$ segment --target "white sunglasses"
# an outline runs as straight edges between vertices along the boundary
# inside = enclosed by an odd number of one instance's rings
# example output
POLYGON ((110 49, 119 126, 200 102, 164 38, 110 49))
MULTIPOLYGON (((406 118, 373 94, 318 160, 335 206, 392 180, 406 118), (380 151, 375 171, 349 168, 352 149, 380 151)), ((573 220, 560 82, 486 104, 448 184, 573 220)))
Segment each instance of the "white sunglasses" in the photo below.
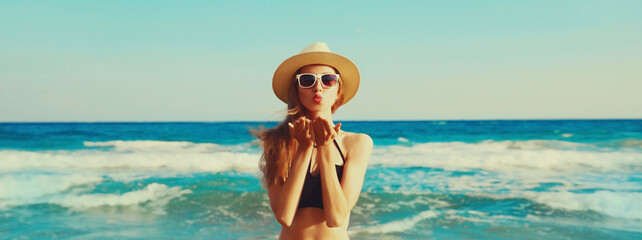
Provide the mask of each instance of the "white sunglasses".
POLYGON ((303 74, 298 74, 296 75, 296 79, 298 83, 301 88, 309 88, 313 87, 316 83, 317 78, 321 79, 321 84, 325 87, 330 88, 336 86, 339 82, 340 75, 338 74, 327 73, 316 75, 318 74, 306 73, 301 73, 303 74))

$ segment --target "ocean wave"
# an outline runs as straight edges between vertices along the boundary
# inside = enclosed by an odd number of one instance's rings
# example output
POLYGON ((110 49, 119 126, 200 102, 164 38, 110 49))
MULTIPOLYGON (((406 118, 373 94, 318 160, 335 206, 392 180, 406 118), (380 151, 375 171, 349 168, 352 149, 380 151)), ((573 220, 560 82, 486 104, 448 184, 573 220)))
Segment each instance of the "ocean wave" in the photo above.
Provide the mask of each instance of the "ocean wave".
POLYGON ((76 151, 53 151, 37 152, 25 151, 3 150, 0 154, 0 165, 3 171, 13 171, 33 169, 67 169, 76 170, 80 169, 91 170, 125 170, 129 169, 144 170, 170 170, 194 172, 217 172, 234 170, 245 172, 253 172, 258 171, 258 161, 261 155, 250 153, 221 151, 223 152, 157 152, 153 151, 133 152, 118 152, 90 150, 76 151))
MULTIPOLYGON (((635 204, 642 201, 639 183, 629 178, 642 170, 642 152, 615 152, 584 151, 575 148, 585 146, 576 142, 540 141, 488 141, 477 143, 454 142, 414 144, 407 146, 398 145, 375 148, 366 177, 371 181, 364 183, 364 191, 391 193, 444 193, 471 196, 486 194, 493 198, 522 198, 557 209, 591 211, 619 218, 642 219, 642 208, 635 204)), ((167 201, 188 194, 190 190, 168 187, 162 184, 152 185, 128 193, 88 194, 94 187, 104 181, 127 182, 158 177, 167 177, 177 173, 238 171, 245 175, 258 172, 259 153, 239 152, 215 145, 185 142, 161 142, 110 141, 87 143, 93 147, 111 147, 113 151, 90 149, 71 151, 28 151, 0 150, 0 201, 0 207, 40 203, 50 203, 81 210, 105 206, 125 206, 132 209, 141 209, 162 212, 167 201), (151 198, 158 198, 158 202, 149 202, 151 198), (166 146, 164 151, 152 150, 166 146)), ((368 233, 375 233, 381 229, 390 232, 403 231, 402 224, 415 224, 428 218, 429 212, 393 222, 383 223, 376 227, 359 230, 368 233)), ((424 209, 438 205, 423 198, 410 198, 403 201, 393 201, 389 207, 424 209)), ((367 209, 355 208, 366 213, 367 209)), ((366 203, 375 204, 374 200, 366 203)))
POLYGON ((623 147, 638 148, 642 148, 642 140, 640 139, 626 139, 628 140, 623 140, 619 142, 617 142, 617 145, 623 147))
POLYGON ((100 207, 113 207, 122 206, 137 210, 147 210, 156 214, 165 214, 164 208, 170 200, 181 197, 183 195, 193 193, 188 189, 183 189, 180 187, 169 187, 163 184, 151 183, 142 189, 121 194, 90 194, 68 195, 50 200, 49 203, 57 204, 72 209, 79 210, 83 210, 100 207))
MULTIPOLYGON (((541 204, 551 208, 569 211, 591 211, 617 218, 634 219, 642 220, 642 189, 640 183, 635 180, 637 173, 623 174, 597 174, 593 173, 565 174, 553 173, 548 171, 503 173, 499 172, 473 171, 460 174, 455 172, 445 171, 435 171, 431 169, 418 169, 399 171, 382 170, 371 171, 364 185, 364 191, 380 193, 386 195, 392 194, 398 197, 401 195, 420 196, 440 193, 466 197, 463 199, 483 199, 487 198, 499 201, 505 201, 519 199, 526 199, 533 203, 541 204)), ((388 203, 391 207, 403 203, 388 203)), ((433 204, 419 206, 439 206, 433 204)), ((449 203, 468 203, 445 201, 449 203)), ((406 202, 415 203, 404 198, 406 202)))
POLYGON ((234 148, 228 146, 224 146, 212 143, 197 143, 185 141, 164 141, 142 140, 131 141, 116 140, 112 141, 96 142, 85 141, 83 146, 90 147, 108 147, 120 152, 126 151, 135 152, 189 152, 204 153, 226 151, 234 150, 234 148))
MULTIPOLYGON (((523 206, 531 206, 562 210, 564 216, 597 215, 609 216, 614 218, 642 220, 642 187, 639 181, 639 172, 621 169, 620 172, 603 172, 589 171, 577 172, 549 171, 545 169, 502 171, 491 171, 480 169, 471 169, 467 171, 458 170, 450 171, 437 168, 419 167, 382 167, 368 170, 363 188, 366 192, 375 193, 362 196, 366 203, 376 202, 367 196, 395 196, 396 201, 385 203, 391 210, 396 206, 407 203, 413 206, 426 207, 438 205, 415 201, 415 199, 437 198, 449 204, 458 205, 472 205, 485 202, 506 202, 512 204, 521 204, 526 201, 531 202, 523 206), (453 197, 440 198, 440 194, 453 197), (421 197, 405 197, 405 195, 412 196, 423 196, 421 197), (573 211, 589 211, 587 212, 572 212, 573 211)), ((366 212, 373 212, 368 210, 362 210, 366 212)))
POLYGON ((638 192, 624 192, 602 191, 598 191, 591 193, 576 193, 564 191, 558 192, 525 192, 521 194, 525 197, 535 202, 546 205, 553 208, 560 209, 578 211, 594 211, 614 217, 633 219, 638 219, 642 220, 642 193, 638 192))
MULTIPOLYGON (((185 190, 178 187, 169 187, 163 184, 153 183, 149 184, 142 189, 120 194, 88 193, 96 188, 96 185, 110 179, 109 173, 93 172, 78 172, 74 173, 64 172, 19 172, 15 173, 5 173, 0 178, 0 201, 0 209, 5 209, 9 207, 46 203, 55 204, 75 210, 85 210, 98 207, 113 207, 120 206, 162 214, 164 206, 172 199, 191 193, 191 190, 185 190)), ((124 176, 120 172, 116 176, 124 176)))
POLYGON ((18 173, 5 173, 0 176, 0 204, 0 208, 5 208, 8 206, 29 204, 40 203, 44 197, 61 193, 67 191, 72 192, 92 190, 95 184, 102 182, 104 178, 97 174, 77 173, 64 174, 48 172, 20 172, 18 173))
POLYGON ((514 217, 502 215, 496 215, 492 216, 487 212, 481 212, 472 210, 460 211, 451 209, 445 211, 445 219, 457 221, 461 223, 467 222, 476 223, 491 223, 491 224, 495 223, 499 220, 507 219, 507 218, 511 219, 515 219, 514 217))
POLYGON ((373 153, 370 163, 388 166, 413 166, 437 168, 442 168, 448 170, 457 170, 480 169, 503 172, 540 170, 564 173, 571 171, 642 171, 642 152, 611 152, 589 151, 574 149, 587 145, 578 143, 559 141, 540 140, 520 141, 488 141, 477 143, 451 142, 442 142, 415 144, 411 146, 396 145, 376 148, 373 153))
POLYGON ((426 210, 419 213, 411 217, 403 219, 391 221, 386 223, 378 224, 365 227, 359 227, 351 228, 349 231, 350 234, 360 233, 362 232, 374 234, 389 233, 402 232, 407 231, 414 228, 416 224, 424 220, 428 219, 435 218, 439 215, 436 211, 432 210, 426 210))
MULTIPOLYGON (((467 193, 465 199, 479 199, 488 198, 497 201, 507 201, 519 199, 526 199, 535 204, 540 204, 549 208, 554 209, 568 211, 591 211, 611 217, 626 219, 642 220, 642 205, 638 204, 642 201, 642 192, 620 192, 605 190, 597 191, 589 193, 578 193, 567 191, 555 191, 543 192, 516 190, 505 194, 478 192, 480 193, 467 193)), ((537 210, 533 214, 542 214, 542 210, 537 210)), ((564 215, 570 216, 567 211, 564 215)))
MULTIPOLYGON (((589 144, 550 140, 508 141, 496 141, 489 140, 477 143, 451 142, 436 142, 411 144, 401 141, 402 145, 376 146, 370 161, 371 165, 398 166, 412 166, 438 168, 449 170, 459 170, 480 169, 503 172, 540 170, 557 172, 578 171, 642 171, 642 152, 634 151, 586 151, 595 147, 589 144)), ((260 157, 260 150, 249 143, 226 146, 212 143, 199 143, 180 141, 131 141, 116 140, 100 142, 83 142, 87 149, 77 150, 41 151, 0 150, 0 167, 4 170, 63 168, 80 169, 169 169, 185 171, 204 171, 215 172, 232 170, 243 171, 257 171, 257 164, 260 157)), ((636 144, 635 141, 626 144, 636 144)))

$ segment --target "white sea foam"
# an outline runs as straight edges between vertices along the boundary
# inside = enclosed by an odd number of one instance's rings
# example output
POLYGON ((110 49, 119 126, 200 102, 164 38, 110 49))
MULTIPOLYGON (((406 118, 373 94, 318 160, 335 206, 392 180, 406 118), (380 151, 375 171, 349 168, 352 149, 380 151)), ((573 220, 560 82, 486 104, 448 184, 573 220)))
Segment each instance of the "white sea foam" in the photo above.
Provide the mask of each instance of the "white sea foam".
POLYGON ((159 211, 167 200, 190 191, 158 184, 149 186, 141 190, 120 195, 110 194, 88 194, 98 183, 108 180, 120 182, 127 182, 154 177, 167 177, 195 172, 219 172, 233 170, 250 173, 258 172, 259 154, 235 151, 245 145, 229 146, 222 146, 215 144, 183 142, 141 141, 110 141, 106 142, 85 142, 86 147, 107 147, 107 149, 88 149, 72 151, 30 151, 4 150, 0 151, 0 199, 0 208, 28 204, 53 203, 78 209, 83 209, 99 206, 120 205, 133 206, 140 202, 159 211))
POLYGON ((445 211, 445 219, 453 219, 462 222, 468 222, 481 223, 483 222, 490 223, 494 222, 494 220, 488 218, 487 213, 485 213, 474 211, 462 211, 452 210, 453 209, 445 211))
POLYGON ((179 175, 185 176, 186 173, 169 170, 150 170, 146 171, 134 170, 120 170, 116 171, 106 171, 102 174, 111 180, 117 182, 122 182, 126 183, 140 180, 145 179, 152 177, 159 178, 169 178, 176 177, 179 175))
MULTIPOLYGON (((373 185, 364 187, 368 190, 382 190, 390 193, 407 191, 411 193, 444 192, 455 194, 462 194, 472 197, 488 197, 496 199, 523 198, 554 208, 568 210, 593 211, 618 218, 629 219, 642 219, 642 194, 639 182, 631 180, 631 176, 639 175, 642 168, 642 153, 634 151, 611 152, 589 151, 574 148, 580 144, 556 141, 507 141, 501 142, 487 141, 475 144, 458 142, 417 144, 410 146, 393 146, 376 149, 370 164, 397 167, 426 167, 447 170, 445 171, 430 171, 414 170, 406 171, 401 178, 396 171, 375 171, 377 179, 388 184, 384 186, 373 185), (597 192, 583 193, 587 189, 597 189, 597 192)), ((467 218, 478 218, 474 216, 463 216, 467 218)))
POLYGON ((142 140, 130 141, 114 140, 116 141, 95 142, 85 141, 83 146, 90 147, 110 147, 117 151, 153 152, 215 152, 232 150, 232 147, 209 143, 196 143, 184 141, 162 141, 142 140))
MULTIPOLYGON (((397 145, 384 147, 376 147, 370 162, 370 167, 385 166, 441 168, 452 171, 473 171, 479 174, 457 176, 437 171, 421 171, 411 172, 402 177, 394 174, 380 176, 384 191, 428 193, 424 186, 429 186, 439 192, 450 192, 466 194, 487 194, 498 198, 511 197, 522 197, 556 208, 572 210, 590 210, 621 218, 642 219, 642 210, 636 204, 642 201, 640 193, 626 193, 640 190, 639 184, 617 178, 617 172, 627 176, 631 173, 642 171, 642 153, 634 151, 611 152, 585 151, 577 148, 591 147, 582 144, 560 141, 531 140, 527 141, 488 141, 477 143, 454 142, 414 144, 410 146, 397 145), (611 190, 585 194, 571 192, 584 189, 606 189, 611 190), (543 183, 555 183, 542 192, 527 189, 538 188, 543 183)), ((111 180, 125 182, 148 178, 155 175, 170 176, 177 173, 204 172, 217 172, 233 170, 249 173, 256 172, 260 153, 236 151, 239 147, 184 142, 140 141, 111 141, 107 142, 86 142, 87 147, 108 148, 73 151, 36 151, 0 150, 0 207, 53 201, 64 206, 78 205, 80 209, 96 207, 88 203, 93 202, 100 206, 107 205, 139 206, 132 199, 144 199, 155 194, 165 192, 168 199, 185 194, 188 190, 155 186, 120 195, 84 194, 102 181, 111 180), (102 203, 96 198, 109 199, 102 203)), ((386 225, 387 231, 396 231, 398 224, 391 222, 386 225)), ((401 220, 409 224, 420 217, 401 220)), ((418 200, 406 204, 426 204, 418 200)), ((627 142, 629 146, 638 142, 627 142)), ((379 230, 363 230, 369 232, 379 230)))
POLYGON ((67 190, 74 186, 79 186, 97 183, 103 181, 102 177, 84 174, 76 173, 68 175, 54 175, 46 173, 18 173, 16 174, 5 174, 0 177, 0 199, 25 199, 39 197, 50 194, 52 194, 67 190))
POLYGON ((235 149, 239 146, 225 147, 214 144, 199 144, 186 142, 134 141, 109 141, 111 142, 84 143, 88 146, 95 147, 109 146, 113 149, 89 149, 73 151, 30 151, 4 150, 0 151, 0 208, 39 203, 53 203, 71 207, 85 209, 97 205, 131 205, 136 202, 145 202, 154 197, 152 204, 158 205, 154 209, 161 211, 165 200, 187 192, 176 188, 168 188, 164 185, 151 185, 144 189, 122 195, 106 194, 85 194, 101 182, 109 180, 120 182, 127 182, 154 177, 169 177, 197 172, 219 172, 233 170, 249 173, 258 172, 258 162, 260 155, 256 153, 238 152, 228 149, 235 149))
MULTIPOLYGON (((126 206, 134 208, 142 207, 135 204, 144 203, 146 209, 161 213, 164 205, 171 199, 184 194, 191 193, 191 190, 182 190, 178 187, 169 188, 165 185, 153 183, 143 189, 123 194, 88 194, 98 184, 109 178, 116 180, 112 175, 123 178, 129 178, 117 172, 78 171, 80 172, 23 172, 3 173, 0 177, 0 209, 15 206, 45 203, 51 203, 81 210, 101 206, 126 206)), ((157 173, 147 174, 145 178, 157 175, 157 173)), ((161 171, 162 176, 168 174, 161 171)))
POLYGON ((148 185, 143 189, 122 194, 92 194, 70 195, 66 195, 62 197, 53 199, 50 202, 73 209, 82 210, 91 208, 102 207, 124 206, 134 209, 143 209, 150 210, 154 213, 160 214, 164 213, 163 207, 172 199, 180 197, 185 194, 189 194, 193 191, 186 189, 181 189, 181 187, 169 187, 163 184, 153 183, 148 185))
POLYGON ((140 170, 171 170, 197 172, 216 172, 232 170, 247 172, 257 172, 257 166, 260 155, 251 153, 221 151, 205 153, 199 152, 156 152, 152 151, 122 152, 100 151, 94 150, 37 152, 5 150, 0 152, 0 171, 14 171, 34 169, 79 170, 125 170, 129 169, 140 170))
POLYGON ((408 218, 370 226, 362 228, 354 228, 350 229, 350 234, 361 232, 374 233, 374 234, 387 233, 401 232, 409 230, 415 227, 416 224, 424 220, 437 217, 438 213, 433 210, 427 210, 419 213, 414 216, 408 218))
MULTIPOLYGON (((422 188, 428 187, 438 192, 446 192, 452 194, 460 194, 475 198, 491 198, 497 200, 523 198, 554 208, 565 210, 593 211, 618 218, 635 219, 642 220, 642 195, 639 183, 617 177, 598 176, 583 173, 572 175, 566 175, 544 171, 528 172, 467 174, 459 176, 450 176, 449 172, 433 171, 417 171, 407 174, 401 178, 395 174, 384 174, 376 176, 380 181, 397 187, 393 189, 379 188, 388 193, 394 193, 407 191, 410 195, 431 192, 422 188), (587 189, 605 189, 588 193, 581 193, 587 189)), ((406 203, 394 203, 390 207, 406 203)), ((372 191, 371 187, 364 190, 372 191)))
POLYGON ((579 211, 592 211, 618 218, 642 220, 642 193, 638 192, 619 192, 603 190, 590 193, 578 193, 566 191, 549 191, 545 192, 531 191, 516 188, 507 193, 503 194, 499 194, 488 192, 482 192, 485 190, 480 190, 476 193, 467 193, 467 197, 486 197, 498 200, 508 199, 523 198, 528 199, 536 203, 542 204, 552 208, 564 210, 579 211))
POLYGON ((19 172, 17 173, 5 173, 0 175, 0 209, 10 206, 39 203, 46 202, 45 198, 64 192, 71 194, 92 190, 95 185, 105 180, 100 176, 96 174, 86 173, 67 173, 35 172, 19 172))
MULTIPOLYGON (((585 151, 576 149, 587 145, 570 142, 541 140, 519 141, 489 141, 479 143, 443 142, 416 144, 409 146, 395 145, 375 148, 370 163, 374 165, 379 164, 387 166, 417 166, 457 170, 480 169, 507 172, 526 170, 538 170, 563 172, 586 171, 642 171, 642 153, 633 151, 613 152, 585 151)), ((165 169, 184 171, 218 172, 232 170, 248 172, 256 171, 260 153, 247 150, 247 145, 225 146, 206 143, 148 141, 108 141, 106 142, 84 142, 87 147, 110 147, 111 151, 95 150, 34 152, 28 151, 6 150, 0 151, 0 171, 10 171, 32 169, 165 169)))
POLYGON ((642 171, 642 152, 606 152, 577 150, 577 148, 586 146, 582 144, 562 141, 531 140, 529 141, 486 141, 478 143, 448 142, 425 143, 408 146, 395 145, 387 147, 380 147, 374 150, 370 163, 388 166, 417 166, 457 170, 480 169, 503 172, 540 170, 564 173, 582 171, 642 171))
POLYGON ((634 219, 642 219, 642 193, 638 192, 623 192, 601 191, 597 191, 593 193, 576 193, 564 191, 565 192, 525 192, 521 194, 526 197, 536 202, 547 205, 554 208, 569 210, 591 210, 615 217, 634 219))

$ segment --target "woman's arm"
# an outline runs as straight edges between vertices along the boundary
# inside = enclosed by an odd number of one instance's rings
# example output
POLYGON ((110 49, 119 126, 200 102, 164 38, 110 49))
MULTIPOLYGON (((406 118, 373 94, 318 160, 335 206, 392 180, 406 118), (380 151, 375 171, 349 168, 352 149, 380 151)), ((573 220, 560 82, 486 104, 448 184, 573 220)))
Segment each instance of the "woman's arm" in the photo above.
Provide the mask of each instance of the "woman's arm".
MULTIPOLYGON (((316 160, 320 165, 320 170, 324 209, 327 227, 339 227, 343 226, 346 217, 357 201, 362 187, 368 162, 373 146, 372 140, 368 135, 362 134, 357 134, 346 139, 350 144, 350 148, 347 152, 346 159, 344 166, 342 181, 339 183, 334 162, 335 154, 333 155, 332 144, 326 144, 319 146, 316 160)), ((332 129, 327 124, 326 131, 332 132, 333 129, 338 133, 338 128, 332 129)), ((319 134, 319 128, 315 128, 315 134, 319 134)))
POLYGON ((313 148, 313 133, 310 120, 302 117, 293 122, 295 124, 289 123, 290 133, 298 142, 298 146, 287 177, 284 183, 273 183, 267 188, 271 206, 277 220, 280 224, 287 227, 291 226, 292 222, 297 210, 307 170, 307 166, 310 164, 310 160, 313 148))
POLYGON ((268 188, 268 193, 272 209, 278 222, 282 225, 287 227, 291 226, 294 217, 298 206, 305 178, 307 170, 307 166, 310 162, 313 146, 309 145, 305 146, 300 145, 297 150, 290 170, 287 179, 283 184, 279 183, 273 183, 268 188))

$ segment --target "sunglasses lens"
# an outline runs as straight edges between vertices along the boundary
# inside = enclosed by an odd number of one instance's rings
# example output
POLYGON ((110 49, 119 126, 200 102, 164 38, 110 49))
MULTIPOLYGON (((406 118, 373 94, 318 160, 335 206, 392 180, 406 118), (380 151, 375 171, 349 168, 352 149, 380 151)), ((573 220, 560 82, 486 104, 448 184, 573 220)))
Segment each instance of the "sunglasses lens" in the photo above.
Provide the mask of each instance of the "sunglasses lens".
POLYGON ((323 85, 328 86, 326 87, 331 87, 336 85, 338 80, 336 75, 328 74, 324 75, 321 78, 323 85))
POLYGON ((299 83, 301 87, 307 88, 313 86, 315 82, 316 78, 316 76, 309 74, 303 74, 305 75, 300 75, 299 79, 299 83))

